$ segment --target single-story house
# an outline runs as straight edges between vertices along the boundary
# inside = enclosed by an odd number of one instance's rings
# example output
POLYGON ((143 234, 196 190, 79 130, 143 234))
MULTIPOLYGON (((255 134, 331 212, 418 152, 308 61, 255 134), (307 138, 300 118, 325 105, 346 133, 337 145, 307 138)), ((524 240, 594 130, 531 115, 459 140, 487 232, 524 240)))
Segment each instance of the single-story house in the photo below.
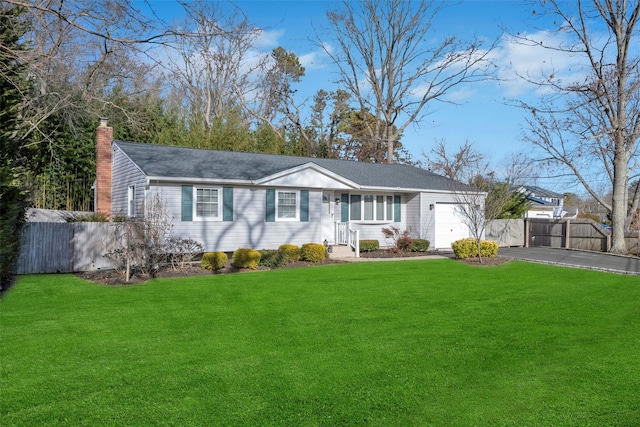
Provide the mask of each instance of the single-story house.
POLYGON ((525 218, 547 218, 551 219, 572 218, 577 218, 577 208, 565 208, 564 203, 564 195, 535 186, 530 186, 524 185, 516 188, 515 191, 525 194, 530 206, 529 210, 525 214, 525 218))
POLYGON ((131 216, 141 216, 143 207, 152 194, 159 193, 173 220, 173 232, 176 237, 192 238, 202 243, 207 251, 231 251, 243 247, 258 249, 274 249, 285 243, 300 245, 308 242, 336 244, 346 243, 345 234, 359 232, 359 239, 377 239, 382 247, 389 246, 380 229, 392 226, 411 231, 411 237, 430 240, 432 249, 450 248, 453 241, 470 236, 469 228, 457 213, 453 181, 420 168, 398 164, 375 164, 342 160, 198 149, 118 141, 113 141, 113 131, 103 119, 97 132, 97 174, 95 186, 95 210, 107 213, 119 212, 131 216))

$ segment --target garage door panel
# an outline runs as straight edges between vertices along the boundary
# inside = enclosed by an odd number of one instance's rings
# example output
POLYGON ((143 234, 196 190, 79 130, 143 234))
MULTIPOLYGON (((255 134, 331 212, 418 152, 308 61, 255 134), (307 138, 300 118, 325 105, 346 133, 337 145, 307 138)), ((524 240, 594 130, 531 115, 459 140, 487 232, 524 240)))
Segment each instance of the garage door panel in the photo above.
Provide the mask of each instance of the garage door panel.
POLYGON ((435 239, 434 248, 441 249, 451 248, 451 243, 470 236, 469 227, 466 225, 455 204, 435 204, 435 239))

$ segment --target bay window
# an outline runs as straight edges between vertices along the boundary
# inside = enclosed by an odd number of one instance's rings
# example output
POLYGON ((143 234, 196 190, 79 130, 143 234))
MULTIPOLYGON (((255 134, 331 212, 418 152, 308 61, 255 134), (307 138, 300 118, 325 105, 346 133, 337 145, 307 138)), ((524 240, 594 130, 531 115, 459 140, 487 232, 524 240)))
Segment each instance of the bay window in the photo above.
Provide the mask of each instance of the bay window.
MULTIPOLYGON (((399 195, 397 200, 393 195, 379 194, 349 194, 347 199, 348 201, 348 220, 355 221, 392 221, 396 220, 395 210, 400 208, 394 206, 399 203, 399 195)), ((346 220, 344 214, 343 212, 343 220, 346 220)))

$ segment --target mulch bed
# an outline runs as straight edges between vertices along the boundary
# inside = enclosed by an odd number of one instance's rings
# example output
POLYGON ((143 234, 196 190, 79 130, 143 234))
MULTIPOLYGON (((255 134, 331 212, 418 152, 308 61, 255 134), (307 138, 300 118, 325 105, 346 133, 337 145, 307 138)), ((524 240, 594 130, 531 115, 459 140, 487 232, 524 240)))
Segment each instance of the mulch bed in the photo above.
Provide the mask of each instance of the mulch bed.
MULTIPOLYGON (((125 275, 117 270, 106 270, 83 272, 74 273, 75 275, 85 280, 96 283, 107 285, 127 285, 143 283, 153 278, 174 278, 224 274, 243 273, 258 271, 270 270, 270 268, 259 266, 256 270, 248 269, 240 269, 232 267, 229 261, 224 268, 217 271, 204 270, 200 267, 200 263, 198 262, 184 268, 176 269, 164 269, 157 272, 154 276, 138 274, 139 273, 132 274, 129 282, 125 282, 125 275)), ((346 263, 346 261, 334 259, 327 259, 321 262, 314 263, 303 261, 299 261, 287 263, 283 268, 297 268, 321 265, 346 263)))
POLYGON ((432 252, 409 252, 401 251, 390 249, 379 249, 379 250, 367 252, 360 252, 360 257, 365 258, 399 258, 397 257, 405 258, 425 256, 435 254, 432 252))
MULTIPOLYGON (((195 263, 184 268, 175 270, 171 269, 161 270, 153 277, 147 275, 133 274, 129 282, 125 282, 125 275, 119 271, 113 270, 105 270, 84 272, 76 273, 76 276, 91 282, 107 285, 127 285, 143 283, 153 278, 173 278, 223 274, 244 273, 248 272, 269 270, 269 267, 260 267, 256 270, 234 268, 228 263, 226 267, 215 272, 201 269, 199 263, 195 263)), ((363 258, 407 258, 438 254, 434 252, 404 252, 385 249, 375 251, 369 252, 363 252, 359 255, 363 258)), ((477 258, 471 258, 457 261, 470 265, 487 266, 493 266, 502 264, 511 260, 500 256, 492 258, 483 258, 481 264, 477 258)), ((318 263, 313 263, 301 261, 287 263, 283 268, 297 268, 321 265, 347 263, 348 261, 337 259, 327 259, 318 263)))

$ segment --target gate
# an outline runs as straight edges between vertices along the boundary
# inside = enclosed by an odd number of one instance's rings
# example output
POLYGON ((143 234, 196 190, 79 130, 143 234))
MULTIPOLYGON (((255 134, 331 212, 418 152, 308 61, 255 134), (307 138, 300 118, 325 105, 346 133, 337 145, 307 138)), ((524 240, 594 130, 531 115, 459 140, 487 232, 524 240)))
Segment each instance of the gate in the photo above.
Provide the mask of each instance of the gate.
POLYGON ((607 252, 610 248, 611 244, 611 237, 609 231, 593 221, 586 219, 571 219, 561 220, 539 219, 526 219, 525 231, 527 234, 526 238, 527 246, 533 246, 557 248, 567 248, 607 252))

